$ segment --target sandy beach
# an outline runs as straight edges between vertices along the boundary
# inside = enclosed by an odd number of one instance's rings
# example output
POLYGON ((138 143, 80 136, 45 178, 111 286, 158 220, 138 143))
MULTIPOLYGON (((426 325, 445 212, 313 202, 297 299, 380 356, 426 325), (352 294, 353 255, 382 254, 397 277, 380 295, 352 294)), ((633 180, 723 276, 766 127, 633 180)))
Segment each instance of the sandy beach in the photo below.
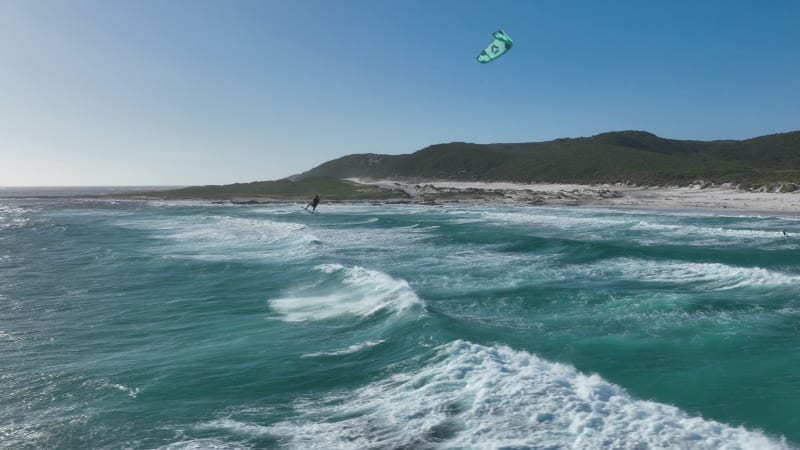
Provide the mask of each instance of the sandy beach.
POLYGON ((800 214, 800 191, 788 192, 758 192, 741 190, 731 186, 714 186, 698 184, 686 187, 663 187, 622 185, 524 184, 501 182, 428 181, 416 183, 393 180, 377 180, 350 178, 354 182, 394 189, 401 189, 408 193, 414 202, 433 203, 464 202, 552 205, 577 205, 640 208, 675 209, 687 208, 696 209, 778 212, 800 214))

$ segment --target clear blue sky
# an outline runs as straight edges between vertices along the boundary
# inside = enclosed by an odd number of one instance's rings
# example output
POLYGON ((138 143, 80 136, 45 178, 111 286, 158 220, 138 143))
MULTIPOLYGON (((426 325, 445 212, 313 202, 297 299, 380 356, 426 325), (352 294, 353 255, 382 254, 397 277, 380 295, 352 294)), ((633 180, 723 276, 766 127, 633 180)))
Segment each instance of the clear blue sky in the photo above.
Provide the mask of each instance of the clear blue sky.
POLYGON ((624 0, 620 1, 520 0, 278 0, 129 0, 0 0, 0 185, 154 185, 219 184, 281 178, 349 153, 410 153, 431 144, 455 141, 486 143, 536 141, 591 135, 606 131, 636 129, 680 139, 738 139, 800 129, 800 2, 795 0, 624 0), (514 49, 494 62, 483 66, 474 59, 500 27, 514 39, 514 49))

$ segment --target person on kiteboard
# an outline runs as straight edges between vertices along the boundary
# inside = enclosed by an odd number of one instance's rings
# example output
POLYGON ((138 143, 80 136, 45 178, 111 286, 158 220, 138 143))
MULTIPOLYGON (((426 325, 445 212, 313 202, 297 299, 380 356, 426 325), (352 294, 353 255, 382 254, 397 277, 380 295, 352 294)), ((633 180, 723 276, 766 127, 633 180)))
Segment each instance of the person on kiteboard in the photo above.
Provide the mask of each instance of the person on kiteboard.
POLYGON ((320 201, 320 199, 318 195, 316 193, 313 199, 305 208, 307 210, 310 205, 312 208, 312 212, 315 212, 316 208, 318 205, 320 201))

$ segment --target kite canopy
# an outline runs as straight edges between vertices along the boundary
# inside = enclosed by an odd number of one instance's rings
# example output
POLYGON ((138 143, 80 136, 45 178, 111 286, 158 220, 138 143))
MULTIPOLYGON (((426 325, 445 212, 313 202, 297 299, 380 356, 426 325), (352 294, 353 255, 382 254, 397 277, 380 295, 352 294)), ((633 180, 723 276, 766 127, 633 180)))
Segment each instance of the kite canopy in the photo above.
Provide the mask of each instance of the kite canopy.
POLYGON ((503 30, 499 30, 493 33, 494 40, 479 54, 477 58, 478 62, 485 64, 490 62, 496 59, 508 51, 512 47, 513 43, 510 37, 503 30))

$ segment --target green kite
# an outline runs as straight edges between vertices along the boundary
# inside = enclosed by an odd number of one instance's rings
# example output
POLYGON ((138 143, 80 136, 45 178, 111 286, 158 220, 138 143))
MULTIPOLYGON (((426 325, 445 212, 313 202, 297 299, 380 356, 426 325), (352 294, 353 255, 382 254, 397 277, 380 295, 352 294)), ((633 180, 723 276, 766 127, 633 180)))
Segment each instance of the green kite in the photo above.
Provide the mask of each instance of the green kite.
POLYGON ((479 54, 477 58, 478 62, 485 64, 491 62, 507 52, 512 47, 513 43, 510 37, 503 30, 499 30, 493 33, 494 40, 489 45, 488 47, 479 54))

